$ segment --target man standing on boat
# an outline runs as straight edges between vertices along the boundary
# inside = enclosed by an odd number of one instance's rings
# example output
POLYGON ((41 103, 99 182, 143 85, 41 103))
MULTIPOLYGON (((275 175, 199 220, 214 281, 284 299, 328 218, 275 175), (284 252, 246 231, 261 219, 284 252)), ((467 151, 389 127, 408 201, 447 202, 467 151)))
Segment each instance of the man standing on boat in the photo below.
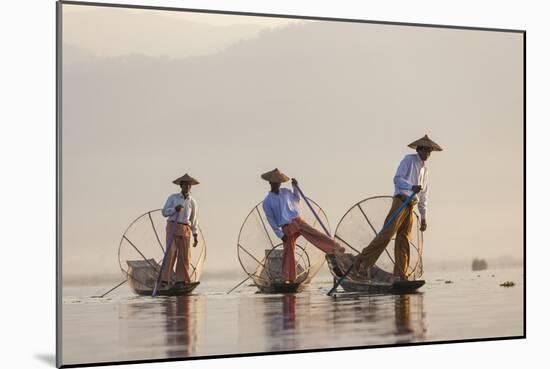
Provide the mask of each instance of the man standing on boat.
POLYGON ((262 206, 267 219, 274 232, 283 242, 283 259, 282 270, 283 278, 285 283, 291 283, 295 281, 296 277, 296 271, 295 250, 297 238, 301 235, 305 238, 313 245, 328 254, 336 254, 339 256, 344 253, 344 248, 332 239, 311 226, 301 219, 299 206, 300 198, 296 179, 292 179, 293 190, 285 188, 281 188, 281 184, 288 181, 289 177, 282 173, 277 168, 261 175, 261 178, 269 182, 271 187, 270 191, 264 200, 262 206))
POLYGON ((426 214, 427 210, 427 196, 428 170, 426 163, 432 151, 442 151, 441 147, 426 135, 407 146, 416 150, 416 154, 406 155, 401 162, 394 177, 394 195, 392 205, 384 223, 385 224, 410 194, 416 194, 406 207, 399 213, 391 224, 383 229, 358 256, 354 266, 354 272, 358 275, 363 266, 367 268, 367 275, 370 279, 370 268, 374 265, 395 234, 396 235, 394 252, 395 260, 393 273, 396 280, 401 279, 406 280, 409 263, 410 249, 409 241, 413 223, 413 210, 417 202, 421 220, 420 230, 424 232, 427 228, 426 214))
POLYGON ((166 288, 170 287, 171 276, 175 265, 176 265, 175 275, 176 279, 175 287, 179 287, 184 284, 191 282, 190 270, 191 252, 190 247, 192 233, 193 237, 193 247, 197 247, 198 241, 197 202, 190 195, 191 186, 200 184, 197 180, 190 176, 187 173, 172 182, 180 186, 181 192, 176 193, 169 196, 162 210, 163 216, 167 217, 166 236, 166 248, 164 268, 161 277, 161 288, 166 288))

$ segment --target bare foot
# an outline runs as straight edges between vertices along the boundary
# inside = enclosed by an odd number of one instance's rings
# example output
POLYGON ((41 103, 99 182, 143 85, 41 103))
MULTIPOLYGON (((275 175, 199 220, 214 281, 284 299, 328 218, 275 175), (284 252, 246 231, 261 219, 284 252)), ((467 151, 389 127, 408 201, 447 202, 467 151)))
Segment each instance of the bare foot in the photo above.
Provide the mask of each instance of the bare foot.
POLYGON ((361 258, 359 256, 354 262, 352 270, 353 273, 358 274, 359 274, 360 271, 363 265, 363 262, 361 258))
POLYGON ((405 281, 408 280, 398 275, 393 275, 391 281, 392 283, 401 281, 405 281))

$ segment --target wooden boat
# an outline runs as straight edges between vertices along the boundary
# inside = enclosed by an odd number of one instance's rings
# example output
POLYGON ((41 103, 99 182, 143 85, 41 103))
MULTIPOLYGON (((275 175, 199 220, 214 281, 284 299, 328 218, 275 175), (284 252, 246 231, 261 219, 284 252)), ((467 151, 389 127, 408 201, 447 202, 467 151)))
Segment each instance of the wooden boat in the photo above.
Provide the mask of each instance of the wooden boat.
MULTIPOLYGON (((146 260, 127 260, 128 272, 127 276, 129 285, 136 294, 144 296, 151 296, 156 282, 160 265, 153 259, 148 259, 146 260)), ((157 295, 166 296, 178 296, 190 294, 201 283, 197 281, 175 287, 164 289, 157 289, 157 295)))
MULTIPOLYGON (((197 281, 198 282, 193 282, 186 284, 183 286, 178 288, 174 287, 169 289, 163 289, 165 290, 159 289, 157 291, 157 296, 182 296, 191 294, 196 287, 201 283, 197 281)), ((142 296, 151 296, 153 291, 152 289, 141 290, 135 289, 134 290, 135 293, 142 296)))
MULTIPOLYGON (((375 266, 371 267, 371 278, 369 279, 355 275, 346 277, 339 285, 347 292, 352 292, 370 294, 384 294, 393 293, 397 294, 404 293, 414 293, 425 284, 425 280, 402 280, 394 281, 392 274, 385 271, 375 266)), ((345 273, 338 264, 333 255, 327 255, 326 259, 330 270, 335 279, 335 284, 345 273)), ((344 268, 348 269, 355 258, 350 255, 345 258, 343 264, 344 268)))
POLYGON ((425 284, 425 280, 407 281, 400 281, 388 282, 372 280, 370 281, 358 281, 347 278, 341 282, 340 286, 347 292, 354 292, 370 294, 389 294, 414 293, 425 284))
POLYGON ((273 282, 264 284, 256 283, 256 285, 262 293, 298 293, 305 289, 309 285, 302 283, 298 282, 290 283, 284 283, 275 281, 273 282))

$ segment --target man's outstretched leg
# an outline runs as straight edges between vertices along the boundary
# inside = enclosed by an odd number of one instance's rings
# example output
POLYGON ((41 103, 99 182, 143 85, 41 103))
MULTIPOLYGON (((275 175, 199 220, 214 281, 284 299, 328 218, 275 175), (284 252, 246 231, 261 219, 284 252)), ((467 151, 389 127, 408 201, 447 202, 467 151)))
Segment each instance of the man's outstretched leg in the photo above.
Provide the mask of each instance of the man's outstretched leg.
POLYGON ((310 225, 300 218, 297 218, 292 221, 298 228, 300 233, 305 239, 318 248, 327 254, 334 254, 343 253, 344 249, 340 244, 325 234, 319 231, 310 225))

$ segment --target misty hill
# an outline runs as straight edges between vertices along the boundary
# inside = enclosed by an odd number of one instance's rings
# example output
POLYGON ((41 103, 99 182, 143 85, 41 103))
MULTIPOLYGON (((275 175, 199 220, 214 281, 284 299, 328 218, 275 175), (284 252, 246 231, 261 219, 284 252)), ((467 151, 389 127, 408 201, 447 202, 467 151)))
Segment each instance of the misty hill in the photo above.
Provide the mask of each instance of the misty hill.
MULTIPOLYGON (((232 137, 249 137, 251 148, 275 149, 277 144, 262 142, 270 134, 264 128, 276 126, 278 132, 289 132, 303 140, 317 140, 317 132, 331 133, 318 143, 320 148, 330 146, 335 140, 347 143, 348 157, 365 152, 363 147, 383 137, 389 145, 402 146, 402 142, 392 142, 392 131, 397 130, 413 138, 424 132, 431 132, 435 138, 449 127, 461 126, 450 139, 466 143, 461 149, 473 149, 492 144, 495 132, 493 115, 501 104, 515 103, 511 100, 491 100, 489 90, 498 85, 505 90, 517 87, 502 85, 511 79, 501 78, 506 71, 495 68, 484 72, 482 83, 473 85, 472 80, 461 77, 465 72, 478 73, 479 64, 485 62, 482 51, 498 34, 487 34, 460 38, 456 44, 446 43, 444 51, 433 48, 433 41, 419 28, 410 28, 404 33, 397 27, 388 29, 362 24, 312 23, 264 33, 260 38, 243 42, 215 55, 177 60, 131 56, 66 67, 64 78, 65 96, 65 121, 84 120, 75 134, 87 140, 78 143, 80 148, 120 151, 111 143, 123 135, 131 155, 144 150, 152 139, 165 141, 165 148, 176 146, 185 134, 185 130, 192 127, 193 135, 207 140, 196 140, 189 148, 198 149, 205 142, 231 149, 232 137), (347 133, 358 125, 369 125, 369 135, 361 138, 347 133), (461 59, 460 70, 449 60, 461 59), (472 51, 466 55, 462 54, 465 44, 472 51), (460 96, 454 91, 466 91, 470 93, 460 96), (465 109, 473 101, 481 102, 465 109), (408 38, 403 48, 403 35, 408 38)), ((509 133, 520 128, 501 120, 498 124, 501 136, 508 140, 512 137, 509 133)), ((444 36, 452 41, 454 30, 432 30, 437 38, 444 36)), ((498 150, 487 150, 488 159, 496 159, 498 150)), ((516 140, 497 144, 518 145, 516 140)), ((161 155, 170 155, 173 151, 166 149, 161 155)))
POLYGON ((64 44, 62 50, 63 56, 62 54, 63 65, 65 66, 76 63, 80 63, 84 62, 88 63, 93 61, 98 57, 94 53, 81 47, 76 46, 69 44, 64 44))
MULTIPOLYGON (((193 55, 206 55, 222 50, 237 40, 256 37, 263 27, 255 24, 231 24, 218 26, 200 23, 201 15, 195 14, 197 21, 189 20, 192 14, 180 13, 173 13, 169 15, 163 11, 148 11, 116 8, 94 8, 83 12, 82 7, 77 7, 78 11, 72 5, 65 5, 63 21, 63 38, 65 44, 77 46, 88 51, 93 54, 105 57, 114 57, 132 54, 141 54, 149 56, 160 56, 172 58, 181 58, 193 55)), ((72 62, 73 58, 70 53, 67 59, 72 62)))

